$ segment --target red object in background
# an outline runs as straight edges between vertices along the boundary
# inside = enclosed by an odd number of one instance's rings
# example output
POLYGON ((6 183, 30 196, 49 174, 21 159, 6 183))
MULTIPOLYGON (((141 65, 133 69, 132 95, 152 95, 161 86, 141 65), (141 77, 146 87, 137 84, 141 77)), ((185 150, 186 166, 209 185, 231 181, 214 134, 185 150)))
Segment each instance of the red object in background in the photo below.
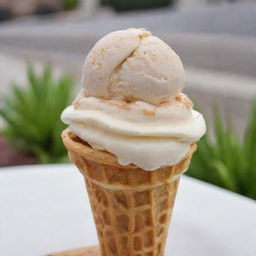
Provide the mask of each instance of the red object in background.
POLYGON ((36 164, 37 160, 36 158, 25 153, 17 150, 12 147, 11 146, 4 137, 0 137, 0 167, 12 166, 17 165, 18 165, 36 164))

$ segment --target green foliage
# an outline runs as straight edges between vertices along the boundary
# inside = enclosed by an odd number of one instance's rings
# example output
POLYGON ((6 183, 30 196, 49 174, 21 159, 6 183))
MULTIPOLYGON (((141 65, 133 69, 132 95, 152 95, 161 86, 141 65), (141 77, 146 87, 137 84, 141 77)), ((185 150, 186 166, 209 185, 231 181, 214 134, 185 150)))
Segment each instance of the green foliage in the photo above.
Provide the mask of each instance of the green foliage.
POLYGON ((207 133, 198 143, 198 149, 192 159, 190 170, 187 174, 191 176, 233 191, 251 198, 256 199, 256 100, 252 105, 251 112, 248 119, 247 128, 242 142, 238 139, 233 130, 231 125, 227 123, 223 123, 218 111, 215 112, 214 123, 214 138, 212 141, 207 133))
POLYGON ((78 7, 80 0, 62 0, 62 5, 64 10, 72 10, 78 7))
POLYGON ((61 122, 60 117, 62 111, 70 102, 72 98, 72 87, 73 83, 71 77, 67 75, 63 75, 58 79, 53 77, 51 66, 47 65, 44 69, 42 75, 37 75, 34 69, 30 66, 27 72, 29 84, 27 87, 23 88, 14 83, 12 87, 11 95, 6 96, 3 100, 3 105, 0 109, 0 115, 3 119, 5 123, 5 128, 0 132, 11 142, 14 147, 37 156, 40 162, 45 163, 60 162, 65 160, 67 154, 60 137, 61 132, 66 126, 61 122))
POLYGON ((111 5, 113 1, 114 0, 101 0, 101 5, 111 5))
POLYGON ((112 4, 115 10, 118 11, 125 11, 143 9, 154 8, 166 6, 172 3, 172 0, 139 0, 141 1, 135 0, 128 0, 130 1, 124 0, 112 0, 112 4))

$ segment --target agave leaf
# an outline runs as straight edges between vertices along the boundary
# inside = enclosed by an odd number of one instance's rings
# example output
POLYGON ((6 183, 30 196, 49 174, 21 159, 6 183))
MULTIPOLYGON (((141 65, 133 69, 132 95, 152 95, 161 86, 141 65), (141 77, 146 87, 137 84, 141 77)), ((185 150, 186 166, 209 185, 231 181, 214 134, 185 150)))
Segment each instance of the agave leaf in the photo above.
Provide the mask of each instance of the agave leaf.
POLYGON ((236 192, 255 199, 256 197, 256 100, 252 105, 252 106, 247 125, 245 136, 243 142, 239 140, 234 131, 230 119, 226 118, 225 123, 223 120, 218 109, 214 108, 214 140, 210 140, 208 136, 204 136, 198 143, 198 151, 193 155, 190 171, 187 173, 192 176, 236 192))
POLYGON ((29 83, 27 87, 21 87, 17 84, 13 84, 11 93, 4 98, 3 105, 0 109, 0 115, 3 119, 5 123, 5 127, 2 131, 13 145, 25 151, 33 154, 39 158, 41 162, 55 162, 62 158, 66 155, 66 151, 60 137, 60 133, 65 126, 60 119, 60 115, 63 110, 70 102, 72 95, 72 90, 73 82, 70 76, 61 75, 59 79, 55 79, 52 74, 52 67, 49 65, 45 65, 42 75, 38 75, 33 67, 29 65, 27 72, 29 83))
POLYGON ((235 181, 229 171, 226 167, 221 161, 215 160, 212 164, 216 169, 217 173, 219 176, 221 181, 225 187, 232 191, 237 192, 238 192, 238 188, 235 181))
POLYGON ((30 65, 29 64, 27 71, 27 75, 29 83, 29 87, 30 91, 33 95, 32 95, 35 99, 39 100, 41 96, 41 88, 40 83, 41 83, 40 79, 37 75, 34 68, 30 65))
POLYGON ((255 151, 256 149, 256 100, 252 103, 252 107, 250 112, 245 134, 244 143, 244 150, 248 158, 250 158, 255 151))

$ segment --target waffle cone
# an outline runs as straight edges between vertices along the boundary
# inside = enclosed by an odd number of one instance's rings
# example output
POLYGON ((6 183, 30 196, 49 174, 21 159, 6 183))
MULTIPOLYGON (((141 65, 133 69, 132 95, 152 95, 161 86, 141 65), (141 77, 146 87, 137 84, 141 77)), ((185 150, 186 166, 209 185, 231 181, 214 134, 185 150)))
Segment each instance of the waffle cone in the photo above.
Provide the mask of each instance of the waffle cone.
POLYGON ((69 152, 70 159, 78 168, 83 175, 85 179, 99 239, 101 252, 101 256, 163 256, 164 252, 169 223, 179 182, 180 175, 187 170, 193 153, 196 148, 196 144, 191 145, 190 151, 187 154, 177 165, 160 168, 154 171, 146 171, 134 165, 122 166, 118 163, 115 156, 107 152, 94 149, 67 129, 61 134, 65 145, 69 152))

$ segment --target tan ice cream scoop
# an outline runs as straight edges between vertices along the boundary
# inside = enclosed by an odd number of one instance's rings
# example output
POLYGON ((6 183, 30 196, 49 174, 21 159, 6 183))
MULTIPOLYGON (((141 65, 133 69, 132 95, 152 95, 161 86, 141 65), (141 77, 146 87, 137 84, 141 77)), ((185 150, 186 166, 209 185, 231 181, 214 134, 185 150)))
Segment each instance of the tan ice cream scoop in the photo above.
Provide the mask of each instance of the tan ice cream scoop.
POLYGON ((184 87, 185 74, 183 66, 179 57, 167 44, 144 29, 130 29, 113 32, 107 35, 98 41, 86 58, 83 71, 82 84, 84 88, 85 96, 92 96, 100 98, 122 100, 129 102, 139 100, 156 105, 168 101, 176 96, 184 87))
POLYGON ((181 92, 184 87, 185 74, 183 66, 179 57, 167 44, 144 29, 129 29, 114 32, 107 35, 97 42, 86 58, 82 78, 83 89, 72 105, 64 110, 62 114, 62 121, 69 125, 69 129, 75 134, 96 149, 105 150, 115 155, 121 165, 126 166, 131 163, 145 170, 152 171, 164 166, 171 166, 177 164, 186 154, 190 150, 190 145, 199 140, 205 132, 205 123, 202 115, 193 109, 193 103, 181 92))

